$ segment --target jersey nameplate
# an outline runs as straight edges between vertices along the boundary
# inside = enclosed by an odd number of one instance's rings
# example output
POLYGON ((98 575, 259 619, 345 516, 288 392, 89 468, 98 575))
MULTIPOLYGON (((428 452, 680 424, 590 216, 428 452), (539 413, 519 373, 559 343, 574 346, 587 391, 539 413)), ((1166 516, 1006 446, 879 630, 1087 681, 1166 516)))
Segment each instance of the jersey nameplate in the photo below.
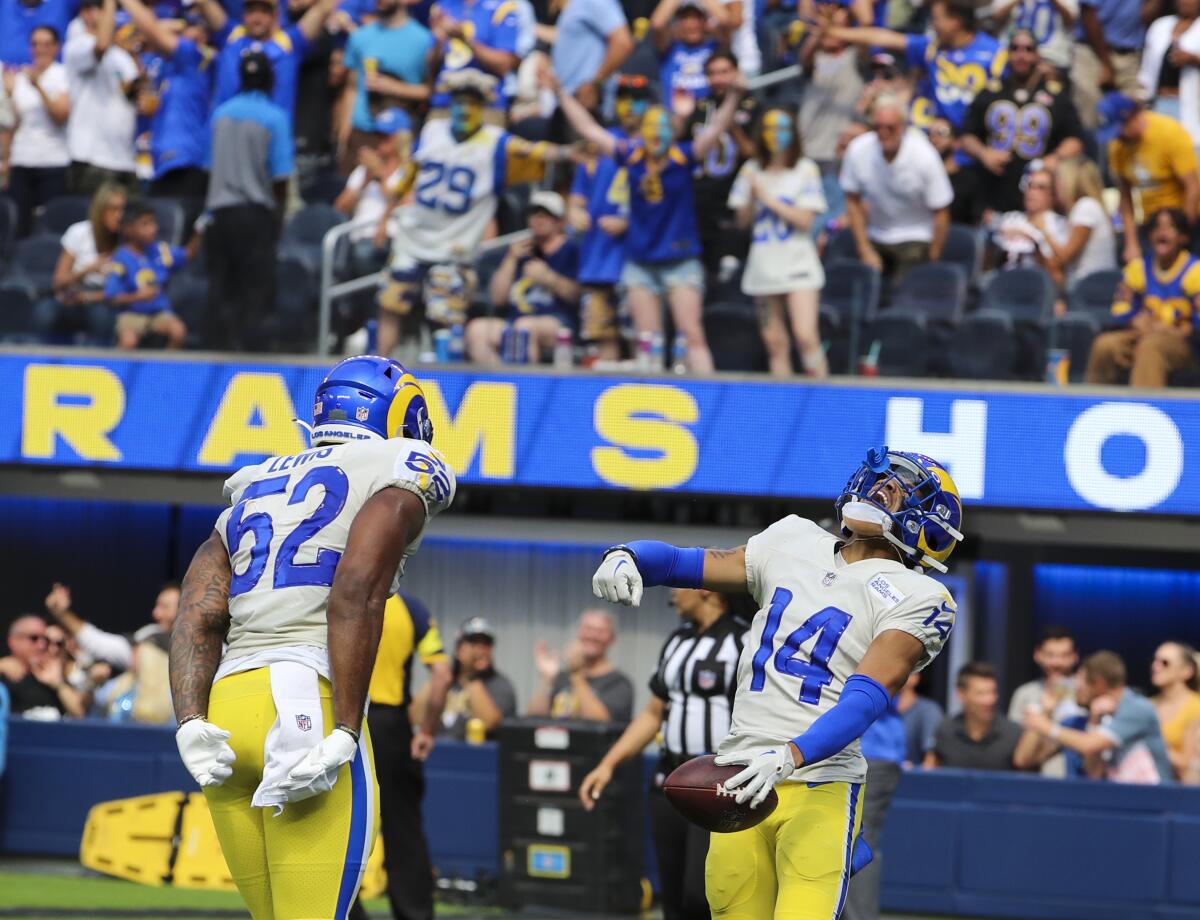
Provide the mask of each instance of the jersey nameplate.
POLYGON ((867 584, 869 589, 884 601, 887 610, 893 608, 903 601, 905 596, 896 589, 888 579, 882 575, 878 575, 867 584))

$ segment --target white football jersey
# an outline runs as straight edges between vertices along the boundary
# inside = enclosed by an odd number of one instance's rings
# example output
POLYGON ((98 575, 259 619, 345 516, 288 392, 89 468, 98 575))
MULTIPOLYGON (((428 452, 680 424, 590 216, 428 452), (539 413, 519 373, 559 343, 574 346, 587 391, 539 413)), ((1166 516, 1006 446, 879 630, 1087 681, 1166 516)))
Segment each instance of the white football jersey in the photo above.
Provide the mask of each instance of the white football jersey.
POLYGON ((498 185, 497 175, 504 163, 498 150, 508 137, 499 127, 484 125, 466 141, 461 143, 454 138, 448 118, 426 121, 414 156, 418 171, 414 185, 414 202, 400 211, 400 232, 395 242, 396 252, 419 262, 465 261, 473 256, 496 210, 498 185))
MULTIPOLYGON (((277 648, 307 646, 323 649, 327 646, 326 608, 331 585, 355 516, 369 498, 387 486, 405 489, 420 497, 426 508, 426 522, 451 504, 456 486, 455 474, 439 453, 423 441, 397 438, 320 446, 243 468, 227 480, 223 491, 231 506, 220 515, 215 527, 230 554, 232 571, 229 606, 232 621, 222 662, 277 648)), ((420 547, 421 534, 406 548, 391 588, 395 593, 407 559, 420 547)))
MULTIPOLYGON (((945 587, 927 575, 906 568, 900 562, 875 557, 847 565, 835 549, 840 540, 810 521, 790 515, 749 540, 746 547, 746 573, 749 592, 761 606, 743 643, 731 730, 720 746, 719 753, 784 743, 799 735, 838 702, 842 689, 877 636, 893 628, 910 634, 920 640, 926 652, 917 669, 923 668, 939 653, 954 623, 956 607, 945 587)), ((865 781, 866 765, 857 740, 836 755, 793 773, 793 781, 865 781)))

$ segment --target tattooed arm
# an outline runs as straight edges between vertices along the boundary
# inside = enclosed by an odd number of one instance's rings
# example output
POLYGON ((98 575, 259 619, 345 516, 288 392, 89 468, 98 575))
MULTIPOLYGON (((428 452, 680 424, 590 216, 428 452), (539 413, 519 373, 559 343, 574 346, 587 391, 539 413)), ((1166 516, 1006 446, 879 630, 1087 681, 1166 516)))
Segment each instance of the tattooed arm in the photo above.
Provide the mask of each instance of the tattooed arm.
POLYGON ((706 549, 704 553, 703 572, 703 582, 706 589, 727 593, 745 592, 747 588, 745 550, 745 545, 731 549, 706 549))
POLYGON ((231 569, 228 554, 218 535, 214 531, 195 554, 182 585, 179 612, 171 632, 170 655, 170 685, 177 721, 196 715, 206 717, 210 690, 220 659, 223 643, 229 626, 228 595, 231 576, 231 569))

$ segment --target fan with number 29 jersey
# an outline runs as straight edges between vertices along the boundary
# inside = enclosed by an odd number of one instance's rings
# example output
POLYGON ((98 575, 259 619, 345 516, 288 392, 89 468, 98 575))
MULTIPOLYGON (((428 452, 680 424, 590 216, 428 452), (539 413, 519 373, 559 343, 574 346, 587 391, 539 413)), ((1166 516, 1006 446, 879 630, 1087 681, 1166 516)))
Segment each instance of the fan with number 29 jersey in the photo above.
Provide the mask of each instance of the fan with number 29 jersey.
MULTIPOLYGON (((926 667, 940 652, 955 622, 956 606, 941 583, 894 560, 872 557, 847 565, 837 551, 840 540, 810 521, 793 515, 781 520, 748 541, 745 551, 747 586, 760 607, 746 636, 738 668, 738 681, 731 730, 718 749, 721 754, 780 743, 778 739, 798 737, 837 703, 846 681, 856 670, 873 641, 885 631, 900 630, 917 638, 926 650, 918 668, 926 667)), ((864 782, 866 777, 866 764, 857 741, 819 763, 797 769, 790 782, 864 782)))
MULTIPOLYGON (((423 441, 403 437, 383 440, 357 440, 314 447, 295 455, 274 457, 236 472, 225 483, 224 494, 232 506, 219 516, 215 529, 229 550, 232 572, 229 595, 231 623, 220 675, 241 671, 237 660, 278 648, 313 646, 321 659, 327 646, 326 608, 335 572, 357 512, 376 493, 388 487, 404 488, 420 498, 426 509, 426 523, 452 503, 456 485, 454 473, 440 454, 423 441)), ((406 559, 419 549, 420 535, 406 547, 390 591, 395 594, 406 559)))

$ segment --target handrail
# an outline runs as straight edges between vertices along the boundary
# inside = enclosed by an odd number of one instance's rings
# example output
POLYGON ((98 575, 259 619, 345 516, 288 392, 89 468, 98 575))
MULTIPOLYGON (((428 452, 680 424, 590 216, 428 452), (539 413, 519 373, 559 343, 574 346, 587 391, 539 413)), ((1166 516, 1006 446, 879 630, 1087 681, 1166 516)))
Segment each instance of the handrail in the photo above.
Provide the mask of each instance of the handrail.
MULTIPOLYGON (((319 310, 316 349, 316 353, 323 356, 329 354, 329 338, 333 300, 377 285, 382 279, 382 271, 362 276, 333 285, 333 260, 336 246, 341 240, 357 230, 378 224, 376 219, 364 219, 357 221, 349 221, 331 228, 322 239, 319 310)), ((763 88, 800 76, 803 70, 797 65, 789 65, 778 70, 756 76, 747 80, 747 89, 752 90, 763 88)), ((482 243, 474 254, 473 258, 492 249, 507 245, 526 236, 529 232, 524 230, 491 239, 482 243)))

